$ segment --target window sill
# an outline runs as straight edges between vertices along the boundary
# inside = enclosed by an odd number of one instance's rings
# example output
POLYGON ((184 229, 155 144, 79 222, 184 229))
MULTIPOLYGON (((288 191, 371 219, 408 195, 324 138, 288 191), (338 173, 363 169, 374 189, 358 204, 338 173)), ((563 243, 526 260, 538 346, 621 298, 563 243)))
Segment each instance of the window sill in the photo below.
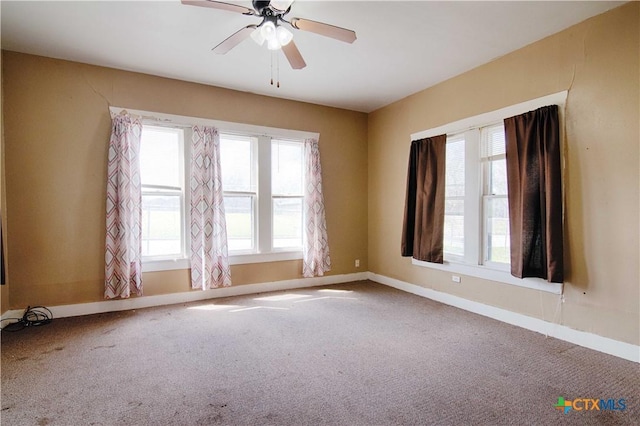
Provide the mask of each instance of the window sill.
POLYGON ((426 267, 443 271, 485 279, 498 282, 547 292, 555 294, 562 294, 563 284, 559 283, 550 283, 542 279, 536 278, 525 278, 521 279, 514 277, 507 271, 503 271, 480 266, 475 266, 459 263, 445 261, 444 264, 439 264, 421 261, 412 258, 412 264, 417 266, 426 267))
MULTIPOLYGON (((285 251, 279 252, 257 254, 229 255, 229 261, 230 265, 274 262, 280 261, 298 260, 303 258, 303 251, 285 251)), ((142 260, 142 272, 151 272, 190 269, 190 263, 189 259, 183 258, 177 259, 149 260, 142 260)))
POLYGON ((142 260, 142 272, 152 272, 174 270, 181 270, 190 268, 190 264, 189 259, 183 258, 179 258, 177 259, 149 260, 142 260))

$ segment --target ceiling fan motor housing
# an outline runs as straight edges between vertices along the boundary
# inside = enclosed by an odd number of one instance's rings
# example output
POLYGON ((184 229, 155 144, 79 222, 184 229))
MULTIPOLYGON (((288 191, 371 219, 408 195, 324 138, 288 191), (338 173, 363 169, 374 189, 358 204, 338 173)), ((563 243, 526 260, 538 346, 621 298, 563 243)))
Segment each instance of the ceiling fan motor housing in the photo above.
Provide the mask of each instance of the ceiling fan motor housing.
POLYGON ((253 0, 252 3, 254 8, 258 13, 262 15, 263 14, 263 10, 267 8, 270 4, 270 0, 253 0))

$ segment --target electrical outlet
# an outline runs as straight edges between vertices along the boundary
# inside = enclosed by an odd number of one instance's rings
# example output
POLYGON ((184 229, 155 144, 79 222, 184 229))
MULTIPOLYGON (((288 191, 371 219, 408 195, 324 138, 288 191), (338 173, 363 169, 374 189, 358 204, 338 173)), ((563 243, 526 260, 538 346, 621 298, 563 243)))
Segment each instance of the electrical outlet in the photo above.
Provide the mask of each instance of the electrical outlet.
POLYGON ((355 261, 355 267, 358 268, 360 267, 360 261, 361 260, 357 259, 355 261))
POLYGON ((451 278, 453 282, 460 283, 461 281, 461 277, 456 275, 452 275, 452 277, 451 278))

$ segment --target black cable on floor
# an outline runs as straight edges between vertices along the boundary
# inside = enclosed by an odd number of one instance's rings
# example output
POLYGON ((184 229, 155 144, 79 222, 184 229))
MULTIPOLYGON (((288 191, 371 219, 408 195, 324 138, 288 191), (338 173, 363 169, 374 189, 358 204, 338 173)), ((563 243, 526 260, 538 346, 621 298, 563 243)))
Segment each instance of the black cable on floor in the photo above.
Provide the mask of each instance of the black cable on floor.
POLYGON ((2 321, 13 321, 5 326, 3 325, 2 331, 14 332, 24 329, 25 327, 38 326, 49 324, 53 319, 53 314, 49 309, 43 306, 37 306, 35 307, 27 307, 24 312, 23 316, 20 318, 10 318, 2 319, 2 321))

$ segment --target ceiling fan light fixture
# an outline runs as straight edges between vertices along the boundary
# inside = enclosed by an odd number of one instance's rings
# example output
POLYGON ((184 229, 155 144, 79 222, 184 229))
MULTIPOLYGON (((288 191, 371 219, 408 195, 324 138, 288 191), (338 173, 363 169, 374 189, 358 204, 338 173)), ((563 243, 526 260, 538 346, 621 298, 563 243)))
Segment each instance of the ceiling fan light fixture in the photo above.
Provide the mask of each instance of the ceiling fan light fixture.
POLYGON ((252 39, 260 46, 264 45, 265 40, 264 36, 262 34, 261 28, 259 27, 254 30, 251 34, 252 39))
POLYGON ((277 50, 281 48, 281 46, 277 38, 274 38, 267 40, 267 48, 270 50, 277 50))
POLYGON ((276 39, 276 28, 274 23, 270 21, 268 21, 263 24, 260 29, 261 29, 261 33, 262 37, 268 41, 271 41, 272 39, 276 39))
POLYGON ((183 4, 201 7, 205 7, 233 12, 248 16, 253 16, 262 20, 259 25, 249 25, 237 31, 216 46, 211 50, 217 54, 225 54, 249 37, 253 38, 256 43, 262 47, 266 40, 268 49, 273 51, 282 49, 284 54, 292 68, 297 70, 304 68, 306 64, 293 40, 293 34, 285 24, 295 29, 314 33, 348 43, 352 43, 357 39, 355 31, 320 22, 296 17, 285 19, 286 15, 290 12, 294 0, 252 0, 253 9, 223 1, 213 0, 182 0, 183 4))
POLYGON ((282 26, 278 26, 276 30, 276 35, 280 46, 284 46, 291 42, 293 38, 293 33, 286 28, 282 26))

